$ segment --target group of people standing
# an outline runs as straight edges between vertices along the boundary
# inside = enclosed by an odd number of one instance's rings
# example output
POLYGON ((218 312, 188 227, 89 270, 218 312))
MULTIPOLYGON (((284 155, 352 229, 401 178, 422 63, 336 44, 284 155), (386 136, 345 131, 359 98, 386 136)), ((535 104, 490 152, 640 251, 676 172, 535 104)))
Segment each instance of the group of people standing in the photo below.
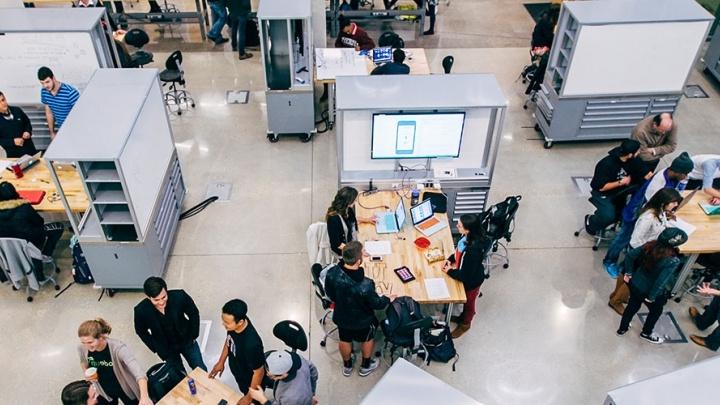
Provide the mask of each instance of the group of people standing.
POLYGON ((212 26, 210 30, 207 34, 208 39, 212 41, 216 44, 222 44, 228 42, 228 39, 222 36, 223 27, 227 25, 230 31, 230 39, 232 50, 238 52, 240 60, 251 58, 253 54, 246 51, 247 27, 251 10, 251 0, 208 0, 212 18, 212 26))

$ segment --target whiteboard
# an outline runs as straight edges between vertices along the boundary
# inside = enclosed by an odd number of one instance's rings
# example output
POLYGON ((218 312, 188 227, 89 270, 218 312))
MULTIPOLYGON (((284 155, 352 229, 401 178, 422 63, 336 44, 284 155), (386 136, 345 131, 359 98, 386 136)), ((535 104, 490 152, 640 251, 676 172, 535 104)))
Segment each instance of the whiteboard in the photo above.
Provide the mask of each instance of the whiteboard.
POLYGON ((50 33, 8 33, 0 36, 0 64, 2 71, 0 78, 0 89, 7 97, 8 101, 11 105, 22 104, 40 104, 40 93, 41 87, 37 78, 38 67, 45 66, 49 67, 60 81, 70 84, 78 89, 82 93, 94 72, 99 66, 98 58, 90 34, 86 32, 74 32, 68 33, 52 32, 50 33))
POLYGON ((700 44, 704 41, 709 21, 693 22, 645 23, 583 26, 580 31, 562 92, 563 96, 641 93, 679 92, 683 90, 686 79, 695 60, 700 44))

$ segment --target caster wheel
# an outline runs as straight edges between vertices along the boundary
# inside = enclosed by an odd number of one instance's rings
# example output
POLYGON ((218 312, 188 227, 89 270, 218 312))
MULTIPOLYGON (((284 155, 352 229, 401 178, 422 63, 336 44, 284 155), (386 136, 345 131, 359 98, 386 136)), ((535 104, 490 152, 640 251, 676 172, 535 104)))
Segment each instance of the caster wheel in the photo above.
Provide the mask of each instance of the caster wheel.
POLYGON ((538 125, 537 122, 534 126, 535 131, 540 131, 539 123, 538 125))
POLYGON ((178 111, 177 114, 179 116, 183 115, 182 114, 182 111, 178 111))
POLYGON ((116 293, 116 291, 112 289, 108 289, 108 291, 107 292, 109 297, 114 297, 114 296, 116 293))
POLYGON ((193 102, 191 105, 192 108, 195 108, 196 106, 193 102))
POLYGON ((34 298, 29 296, 29 297, 26 298, 27 302, 33 302, 34 298))
POLYGON ((593 246, 592 249, 593 251, 597 251, 598 249, 598 247, 597 246, 593 246))
POLYGON ((13 284, 12 289, 14 291, 18 291, 18 287, 17 289, 13 284))
POLYGON ((503 267, 505 269, 509 268, 509 264, 504 264, 503 267))
POLYGON ((56 291, 60 290, 60 286, 59 285, 55 285, 54 288, 56 291))
POLYGON ((575 233, 574 231, 574 236, 577 237, 578 237, 580 233, 581 232, 577 231, 575 233))
POLYGON ((497 247, 493 247, 492 250, 492 252, 497 252, 498 248, 497 247))
POLYGON ((303 134, 305 135, 301 135, 300 138, 301 142, 305 143, 309 142, 312 138, 312 134, 303 134))
POLYGON ((320 342, 320 346, 323 347, 327 346, 326 345, 326 340, 325 342, 324 340, 320 342))
POLYGON ((527 82, 526 78, 525 80, 524 78, 522 81, 523 84, 526 84, 527 82))
POLYGON ((268 139, 271 143, 275 143, 279 141, 279 136, 277 135, 272 134, 268 134, 267 137, 268 139))
POLYGON ((681 302, 681 298, 674 298, 674 301, 677 303, 681 302))
POLYGON ((528 108, 528 106, 527 105, 523 105, 522 109, 523 108, 525 110, 529 109, 528 108))
POLYGON ((553 144, 551 141, 546 141, 543 146, 545 149, 549 149, 552 148, 553 144))
POLYGON ((57 274, 59 274, 61 271, 61 269, 56 267, 55 272, 57 274))

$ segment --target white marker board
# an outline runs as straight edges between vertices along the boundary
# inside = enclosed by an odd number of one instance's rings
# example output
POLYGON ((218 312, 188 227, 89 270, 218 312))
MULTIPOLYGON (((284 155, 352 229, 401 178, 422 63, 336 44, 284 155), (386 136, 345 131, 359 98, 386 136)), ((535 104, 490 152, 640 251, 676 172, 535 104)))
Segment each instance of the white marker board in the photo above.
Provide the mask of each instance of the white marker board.
POLYGON ((583 26, 580 31, 568 74, 563 86, 563 96, 599 95, 608 94, 681 92, 700 46, 704 39, 710 22, 700 21, 698 22, 683 22, 593 25, 583 26))
POLYGON ((0 36, 0 64, 2 71, 0 78, 0 89, 7 97, 10 104, 40 104, 40 91, 41 87, 37 78, 37 71, 39 67, 44 66, 50 67, 58 79, 75 87, 82 93, 92 75, 99 66, 98 58, 89 33, 85 32, 52 32, 48 33, 7 33, 0 36))

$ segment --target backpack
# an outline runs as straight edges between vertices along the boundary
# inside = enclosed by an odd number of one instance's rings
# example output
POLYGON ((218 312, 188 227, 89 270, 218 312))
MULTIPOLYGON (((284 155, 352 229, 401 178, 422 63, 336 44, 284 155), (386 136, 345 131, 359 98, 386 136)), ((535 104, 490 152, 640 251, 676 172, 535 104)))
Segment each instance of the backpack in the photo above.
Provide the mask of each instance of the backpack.
POLYGON ((72 271, 74 282, 78 284, 90 284, 94 283, 94 279, 92 275, 84 255, 77 238, 74 235, 71 240, 70 245, 73 260, 72 263, 72 271))
POLYGON ((400 49, 405 47, 404 41, 397 33, 390 31, 382 33, 378 40, 378 47, 391 47, 395 49, 400 49))
POLYGON ((147 377, 148 393, 153 402, 157 402, 173 389, 173 388, 185 378, 185 373, 171 363, 163 362, 152 366, 146 373, 147 377))
POLYGON ((441 323, 435 323, 430 332, 423 337, 423 343, 428 352, 427 363, 429 365, 431 361, 446 363, 453 359, 455 359, 452 365, 452 371, 456 370, 455 366, 459 358, 454 346, 450 330, 447 324, 441 323))
POLYGON ((504 238, 509 242, 512 234, 511 225, 515 214, 519 206, 519 201, 523 197, 519 196, 509 196, 503 201, 493 206, 487 211, 483 215, 482 221, 484 229, 489 237, 494 240, 498 240, 504 238))
POLYGON ((386 319, 381 325, 384 335, 388 341, 398 346, 411 346, 414 342, 414 337, 412 333, 399 333, 398 329, 402 326, 414 321, 420 320, 424 318, 419 305, 415 300, 410 297, 405 296, 396 298, 386 309, 386 319))

